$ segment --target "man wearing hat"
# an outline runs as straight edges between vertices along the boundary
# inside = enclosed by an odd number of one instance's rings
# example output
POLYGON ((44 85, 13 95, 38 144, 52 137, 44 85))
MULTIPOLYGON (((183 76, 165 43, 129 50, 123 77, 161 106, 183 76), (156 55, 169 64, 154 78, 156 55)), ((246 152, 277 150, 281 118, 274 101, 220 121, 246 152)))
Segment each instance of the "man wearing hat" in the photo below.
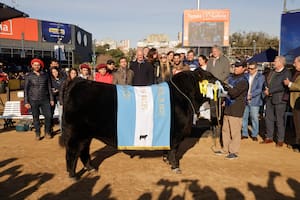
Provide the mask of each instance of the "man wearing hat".
POLYGON ((234 159, 238 158, 238 154, 240 146, 241 138, 242 119, 246 103, 246 99, 248 88, 248 81, 245 76, 244 73, 248 64, 244 61, 235 63, 234 72, 233 74, 229 76, 228 81, 230 87, 228 89, 228 95, 225 100, 224 118, 223 119, 222 135, 223 149, 214 153, 221 155, 227 155, 225 159, 234 159))
POLYGON ((33 58, 31 62, 32 71, 25 76, 24 95, 24 101, 26 109, 31 109, 32 113, 34 126, 36 135, 36 140, 40 140, 41 136, 39 115, 40 117, 40 108, 45 118, 45 137, 49 139, 52 137, 51 132, 51 122, 52 118, 51 113, 51 108, 54 104, 54 101, 51 90, 51 83, 48 74, 43 71, 44 65, 43 61, 37 58, 33 58))

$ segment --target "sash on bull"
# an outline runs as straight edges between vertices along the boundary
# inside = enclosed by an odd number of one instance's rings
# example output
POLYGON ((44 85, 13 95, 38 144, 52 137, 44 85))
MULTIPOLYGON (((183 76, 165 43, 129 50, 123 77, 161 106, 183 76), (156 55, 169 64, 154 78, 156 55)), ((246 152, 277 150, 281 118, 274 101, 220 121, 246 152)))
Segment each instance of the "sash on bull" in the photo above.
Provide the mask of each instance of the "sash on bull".
MULTIPOLYGON (((117 112, 118 110, 116 85, 94 82, 77 78, 69 84, 65 98, 64 96, 63 108, 61 144, 66 147, 66 166, 70 177, 75 179, 79 178, 76 174, 76 164, 79 157, 82 162, 85 169, 89 171, 95 170, 91 163, 90 153, 89 155, 91 140, 94 138, 98 139, 110 146, 117 147, 118 143, 117 128, 117 112)), ((182 72, 177 74, 167 83, 169 87, 170 97, 170 111, 171 115, 170 126, 170 148, 165 155, 163 159, 171 165, 171 169, 177 173, 181 172, 179 166, 179 159, 177 154, 179 145, 191 132, 195 114, 205 99, 200 92, 199 82, 206 80, 214 83, 217 79, 208 72, 201 69, 197 69, 199 70, 182 72)))

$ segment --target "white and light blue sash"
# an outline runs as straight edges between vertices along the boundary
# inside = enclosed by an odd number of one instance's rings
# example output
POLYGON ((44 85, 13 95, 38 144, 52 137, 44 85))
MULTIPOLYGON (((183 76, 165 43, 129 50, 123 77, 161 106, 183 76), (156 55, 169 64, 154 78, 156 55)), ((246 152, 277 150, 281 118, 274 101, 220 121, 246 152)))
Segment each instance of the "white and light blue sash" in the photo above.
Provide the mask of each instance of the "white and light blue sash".
POLYGON ((167 83, 162 83, 157 85, 132 87, 132 86, 117 85, 117 97, 118 101, 117 122, 117 131, 118 149, 123 150, 161 150, 170 149, 170 132, 171 120, 170 97, 169 87, 167 83))

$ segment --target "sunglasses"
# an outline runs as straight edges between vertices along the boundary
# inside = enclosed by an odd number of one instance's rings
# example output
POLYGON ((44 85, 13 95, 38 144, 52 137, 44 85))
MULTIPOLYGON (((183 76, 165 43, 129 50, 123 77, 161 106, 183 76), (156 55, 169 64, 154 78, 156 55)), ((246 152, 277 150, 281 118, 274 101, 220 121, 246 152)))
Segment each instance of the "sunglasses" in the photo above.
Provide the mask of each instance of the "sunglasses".
POLYGON ((248 68, 248 70, 253 70, 257 68, 255 68, 248 68))

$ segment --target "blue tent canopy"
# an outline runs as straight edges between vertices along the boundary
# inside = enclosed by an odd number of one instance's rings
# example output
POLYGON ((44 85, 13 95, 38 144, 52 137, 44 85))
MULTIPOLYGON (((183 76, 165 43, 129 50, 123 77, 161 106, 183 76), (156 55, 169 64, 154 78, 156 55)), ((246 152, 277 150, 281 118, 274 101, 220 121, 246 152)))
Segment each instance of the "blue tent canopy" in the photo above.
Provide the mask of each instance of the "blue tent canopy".
POLYGON ((278 51, 272 48, 268 48, 268 49, 260 53, 255 55, 246 61, 249 62, 273 62, 276 56, 278 55, 278 51))

